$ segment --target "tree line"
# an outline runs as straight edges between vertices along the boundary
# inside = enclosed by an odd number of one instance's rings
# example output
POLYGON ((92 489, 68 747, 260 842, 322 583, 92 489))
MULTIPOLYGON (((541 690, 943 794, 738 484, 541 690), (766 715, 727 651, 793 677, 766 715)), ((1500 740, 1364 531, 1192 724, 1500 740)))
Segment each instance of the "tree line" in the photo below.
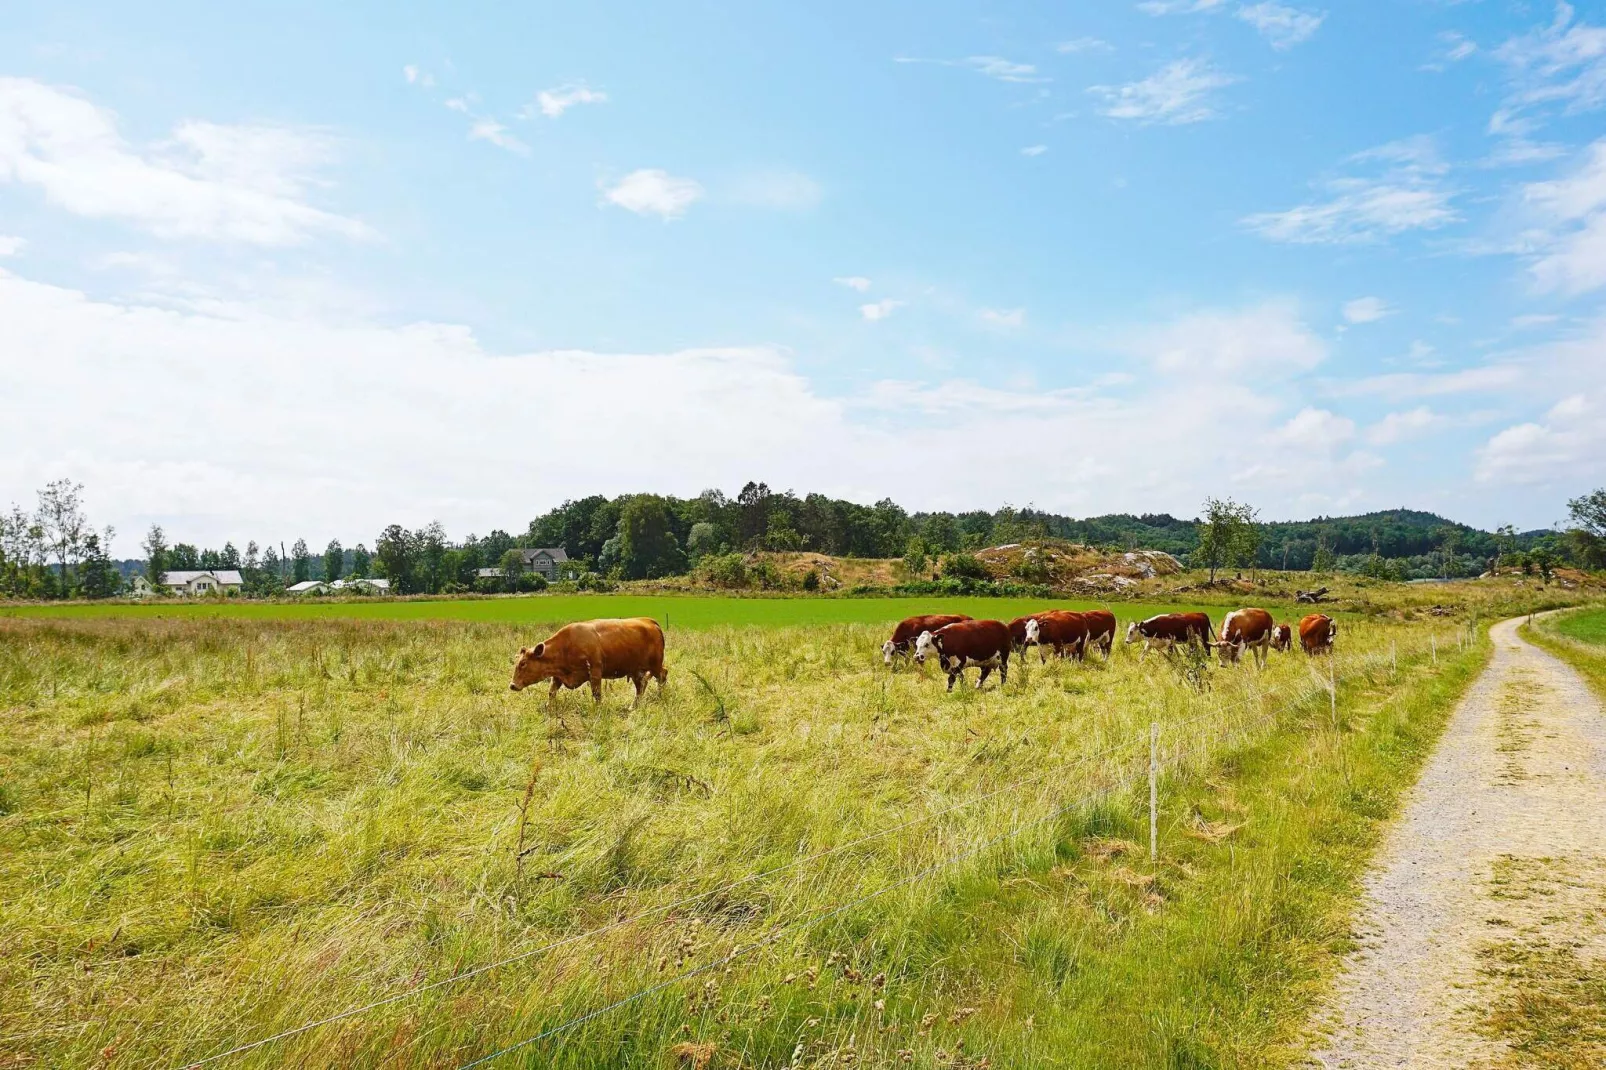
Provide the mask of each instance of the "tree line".
MULTIPOLYGON (((714 488, 690 498, 651 494, 595 495, 566 502, 536 517, 517 535, 500 529, 454 542, 437 521, 412 530, 394 523, 381 530, 371 551, 332 540, 319 552, 299 538, 292 544, 248 541, 242 552, 231 541, 216 549, 169 541, 162 527, 153 524, 142 543, 141 571, 155 588, 169 570, 238 569, 247 595, 270 596, 302 581, 382 576, 397 593, 532 590, 545 581, 524 571, 521 548, 561 548, 569 559, 562 577, 583 586, 680 575, 709 560, 755 550, 808 550, 839 557, 901 558, 919 575, 930 562, 1005 543, 1057 538, 1110 550, 1161 549, 1203 569, 1252 568, 1357 572, 1391 580, 1476 574, 1494 560, 1547 572, 1560 563, 1595 569, 1606 567, 1606 488, 1570 501, 1566 530, 1517 532, 1510 525, 1489 533, 1428 513, 1404 509, 1294 522, 1262 522, 1253 508, 1227 499, 1207 499, 1199 519, 1182 519, 1166 514, 1119 514, 1079 519, 1027 507, 961 512, 909 512, 887 497, 870 506, 813 493, 802 496, 750 481, 733 498, 714 488)), ((82 485, 59 479, 38 492, 36 509, 0 514, 0 595, 27 598, 109 597, 125 590, 125 579, 108 555, 113 529, 95 530, 84 515, 82 485)))

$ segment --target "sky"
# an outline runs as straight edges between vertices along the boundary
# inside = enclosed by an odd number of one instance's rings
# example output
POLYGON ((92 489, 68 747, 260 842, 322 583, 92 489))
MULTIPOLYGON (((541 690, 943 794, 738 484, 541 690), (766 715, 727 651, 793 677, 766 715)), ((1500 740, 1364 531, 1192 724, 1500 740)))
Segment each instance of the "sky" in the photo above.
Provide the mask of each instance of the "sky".
POLYGON ((151 522, 184 542, 371 541, 384 524, 442 522, 453 537, 523 525, 562 500, 591 493, 735 491, 746 481, 927 510, 1030 506, 1080 516, 1126 511, 1197 515, 1207 494, 1247 501, 1273 520, 1409 506, 1483 526, 1544 527, 1565 519, 1567 499, 1606 482, 1606 8, 1494 0, 993 2, 553 4, 90 4, 65 2, 9 9, 0 45, 0 506, 60 477, 82 482, 90 519, 117 527, 113 553, 132 556, 151 522))

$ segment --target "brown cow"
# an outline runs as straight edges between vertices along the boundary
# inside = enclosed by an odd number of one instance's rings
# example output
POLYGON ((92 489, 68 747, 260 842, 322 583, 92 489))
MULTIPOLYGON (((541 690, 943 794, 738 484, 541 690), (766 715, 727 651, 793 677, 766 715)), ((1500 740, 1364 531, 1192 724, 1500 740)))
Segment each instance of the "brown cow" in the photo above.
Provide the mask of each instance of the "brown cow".
POLYGON ((1304 651, 1312 655, 1332 651, 1337 629, 1337 623, 1324 614, 1317 613, 1306 616, 1300 621, 1298 626, 1300 642, 1304 651))
POLYGON ((664 635, 657 622, 649 618, 604 619, 568 624, 543 643, 521 649, 510 688, 516 692, 550 678, 549 702, 554 699, 560 687, 575 689, 589 682, 595 703, 601 704, 603 679, 632 679, 637 693, 632 708, 639 704, 649 676, 657 678, 661 692, 668 676, 663 663, 664 635))
MULTIPOLYGON (((1014 618, 1008 625, 1014 652, 1022 655, 1027 647, 1035 644, 1036 640, 1028 636, 1028 626, 1035 620, 1038 615, 1032 615, 1014 618)), ((1043 612, 1055 612, 1050 609, 1043 612)))
POLYGON ((1082 616, 1087 626, 1088 632, 1086 642, 1086 649, 1101 649, 1106 658, 1110 656, 1116 631, 1117 624, 1115 616, 1112 612, 1100 609, 1083 612, 1082 616))
POLYGON ((1222 665, 1238 662, 1246 649, 1252 650, 1257 666, 1264 667, 1275 626, 1274 618, 1265 609, 1253 608, 1243 608, 1230 613, 1224 618, 1217 647, 1222 665))
POLYGON ((1082 660, 1088 633, 1086 621, 1081 613, 1071 611, 1054 610, 1032 617, 1026 626, 1028 643, 1039 646, 1041 661, 1046 661, 1045 646, 1052 646, 1057 657, 1069 656, 1077 660, 1082 660))
POLYGON ((947 690, 951 692, 956 678, 961 680, 964 669, 973 666, 982 668, 976 687, 980 689, 991 671, 996 667, 1002 684, 1007 683, 1008 662, 1011 651, 1011 640, 1008 626, 997 620, 971 620, 948 625, 935 631, 922 633, 916 644, 915 660, 922 664, 932 652, 936 653, 940 665, 948 676, 947 690))
POLYGON ((1280 623, 1274 626, 1270 643, 1270 649, 1285 652, 1291 650, 1292 632, 1291 626, 1286 623, 1280 623))
POLYGON ((1208 616, 1203 612, 1162 614, 1129 624, 1125 639, 1127 645, 1142 639, 1144 644, 1140 661, 1145 657, 1151 646, 1160 648, 1168 653, 1179 643, 1197 642, 1208 644, 1214 642, 1214 631, 1208 616))
POLYGON ((948 624, 971 620, 969 616, 961 614, 934 614, 912 616, 902 621, 896 626, 892 638, 882 645, 885 665, 892 666, 895 654, 911 655, 916 639, 925 631, 933 631, 948 624))

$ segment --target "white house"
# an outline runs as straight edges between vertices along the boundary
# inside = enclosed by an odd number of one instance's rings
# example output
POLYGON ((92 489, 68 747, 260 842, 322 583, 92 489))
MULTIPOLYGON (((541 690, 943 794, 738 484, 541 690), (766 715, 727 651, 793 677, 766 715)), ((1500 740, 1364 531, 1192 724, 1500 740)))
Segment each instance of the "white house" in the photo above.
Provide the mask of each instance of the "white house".
POLYGON ((295 595, 313 595, 324 594, 329 591, 329 586, 321 581, 307 580, 290 585, 285 589, 285 593, 295 595))
POLYGON ((170 593, 188 596, 200 596, 218 594, 225 596, 239 594, 243 587, 243 581, 239 570, 180 570, 164 572, 162 576, 162 585, 170 593))
POLYGON ((383 578, 354 577, 335 581, 328 586, 335 591, 350 591, 367 594, 388 594, 390 590, 390 580, 383 578))

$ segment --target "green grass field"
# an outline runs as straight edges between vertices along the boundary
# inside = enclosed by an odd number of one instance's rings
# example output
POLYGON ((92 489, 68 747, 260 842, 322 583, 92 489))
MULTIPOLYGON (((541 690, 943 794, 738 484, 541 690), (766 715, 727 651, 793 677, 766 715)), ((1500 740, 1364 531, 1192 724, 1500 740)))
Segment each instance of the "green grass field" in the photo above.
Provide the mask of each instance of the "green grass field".
POLYGON ((1554 629, 1559 634, 1583 642, 1606 647, 1606 610, 1598 609, 1591 609, 1559 616, 1554 629))
POLYGON ((1220 608, 1164 603, 1109 603, 1058 599, 951 598, 739 597, 684 595, 574 594, 509 598, 341 601, 299 603, 242 601, 185 603, 169 600, 149 605, 74 603, 58 605, 0 606, 0 616, 51 619, 87 619, 118 618, 180 620, 211 618, 251 620, 323 620, 462 621, 552 625, 600 617, 651 616, 670 627, 781 626, 848 624, 887 624, 923 612, 952 612, 1003 620, 1052 607, 1074 609, 1111 608, 1123 619, 1174 610, 1204 608, 1219 618, 1220 608))
POLYGON ((1586 608, 1563 612, 1538 619, 1535 624, 1524 627, 1524 634, 1577 669, 1600 695, 1606 700, 1606 609, 1586 608))
MULTIPOLYGON (((186 615, 0 620, 0 1065, 166 1067, 217 1053, 375 999, 396 1001, 219 1061, 218 1066, 459 1066, 642 991, 639 1000, 509 1054, 492 1065, 536 1067, 1175 1066, 1288 1065, 1300 1055, 1303 1022, 1344 947, 1358 877, 1399 790, 1410 783, 1450 704, 1485 656, 1482 643, 1462 648, 1450 622, 1351 621, 1342 630, 1336 707, 1320 683, 1327 662, 1277 654, 1266 671, 1193 667, 1118 649, 1111 663, 1016 665, 1006 686, 944 694, 939 674, 881 668, 882 624, 694 628, 671 617, 668 690, 629 712, 627 684, 612 684, 600 711, 583 692, 566 692, 550 712, 543 695, 507 691, 511 654, 529 629, 491 621, 293 620, 186 615), (1150 722, 1161 724, 1161 862, 1148 863, 1144 775, 1150 722), (520 960, 454 982, 452 977, 514 955, 520 960), (1439 662, 1427 657, 1428 627, 1437 627, 1439 662)), ((814 605, 875 611, 851 600, 814 605)))

